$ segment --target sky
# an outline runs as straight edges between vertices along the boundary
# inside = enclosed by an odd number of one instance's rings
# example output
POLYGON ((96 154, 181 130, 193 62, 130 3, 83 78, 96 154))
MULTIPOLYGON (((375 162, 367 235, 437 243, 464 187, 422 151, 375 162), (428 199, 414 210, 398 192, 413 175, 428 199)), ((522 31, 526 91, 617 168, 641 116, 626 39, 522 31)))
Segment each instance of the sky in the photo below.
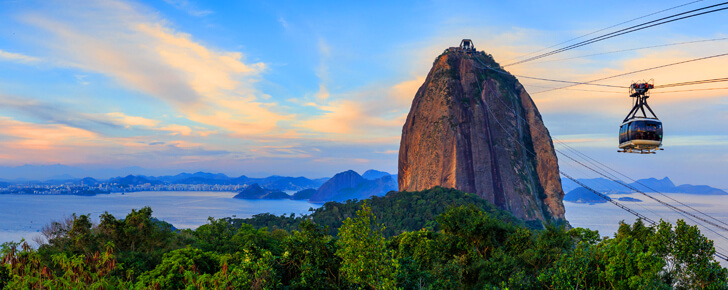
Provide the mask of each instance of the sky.
MULTIPOLYGON (((604 33, 668 15, 717 3, 713 1, 642 1, 638 6, 632 1, 202 1, 186 0, 144 1, 42 1, 0 0, 0 117, 0 166, 61 164, 86 168, 116 168, 139 167, 170 174, 193 171, 221 172, 230 175, 283 175, 321 177, 352 169, 362 172, 370 168, 396 173, 400 133, 416 90, 421 86, 435 58, 447 47, 458 45, 462 38, 471 38, 478 49, 490 53, 501 64, 597 30, 686 3, 690 4, 609 29, 604 33)), ((616 153, 618 127, 631 106, 626 90, 580 86, 566 90, 538 93, 562 84, 520 79, 536 103, 552 136, 604 163, 636 178, 669 176, 676 184, 693 183, 728 188, 728 127, 728 89, 652 94, 649 103, 665 126, 664 150, 652 156, 616 153)), ((584 57, 580 56, 620 50, 682 42, 728 38, 727 10, 635 32, 506 69, 514 74, 574 81, 586 81, 655 66, 728 52, 728 39, 584 57)), ((654 79, 656 85, 688 81, 728 77, 728 56, 610 79, 602 83, 624 86, 635 80, 654 79)), ((679 89, 726 87, 719 83, 679 89)), ((562 158, 562 169, 573 170, 562 158)))

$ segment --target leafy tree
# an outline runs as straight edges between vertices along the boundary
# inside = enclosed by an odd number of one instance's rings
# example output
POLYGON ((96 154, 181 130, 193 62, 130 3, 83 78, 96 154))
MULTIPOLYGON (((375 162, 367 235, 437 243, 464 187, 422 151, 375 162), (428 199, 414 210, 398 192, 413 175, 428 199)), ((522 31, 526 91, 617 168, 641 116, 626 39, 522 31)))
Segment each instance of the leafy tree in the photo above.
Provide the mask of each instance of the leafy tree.
POLYGON ((296 289, 338 289, 345 288, 339 273, 339 269, 341 265, 341 259, 336 254, 337 248, 335 239, 327 234, 325 228, 315 224, 309 220, 304 220, 300 225, 301 231, 295 231, 289 238, 284 241, 283 246, 285 251, 280 262, 283 267, 283 278, 284 284, 296 289))
POLYGON ((233 253, 238 250, 236 246, 230 243, 230 242, 237 231, 228 221, 221 219, 216 220, 212 217, 208 218, 208 223, 197 228, 193 233, 196 239, 196 247, 197 247, 205 251, 212 251, 224 253, 233 253))
POLYGON ((376 218, 372 213, 370 207, 365 203, 357 213, 357 218, 347 218, 339 232, 338 249, 336 253, 342 260, 341 272, 351 283, 363 284, 375 289, 396 289, 396 279, 398 264, 393 257, 393 252, 387 249, 385 239, 382 233, 383 227, 376 222, 376 218))
POLYGON ((10 278, 10 274, 8 268, 8 266, 4 264, 3 264, 1 265, 0 266, 0 289, 4 289, 5 285, 9 282, 10 278))
POLYGON ((22 250, 18 251, 19 243, 7 243, 2 246, 3 261, 2 268, 9 274, 4 282, 7 289, 41 289, 45 288, 56 289, 101 289, 128 288, 132 285, 123 281, 120 277, 116 276, 117 264, 113 252, 113 245, 109 244, 106 251, 102 254, 98 252, 91 256, 79 255, 68 256, 64 253, 52 255, 52 265, 47 265, 42 261, 39 253, 35 251, 26 243, 22 243, 22 250))
POLYGON ((118 219, 106 212, 99 217, 101 221, 96 231, 100 242, 106 243, 110 242, 116 245, 117 258, 131 276, 135 277, 142 273, 150 270, 160 263, 164 254, 170 251, 184 247, 184 243, 178 242, 184 239, 185 235, 176 235, 170 224, 153 218, 151 208, 145 207, 139 210, 134 209, 123 219, 118 219))
POLYGON ((678 220, 676 227, 664 221, 660 222, 652 239, 654 246, 657 255, 664 259, 666 266, 663 273, 665 282, 676 289, 717 289, 726 287, 728 283, 727 274, 728 270, 720 266, 718 262, 713 259, 715 252, 713 242, 702 235, 697 227, 688 225, 682 220, 678 220))
POLYGON ((89 253, 94 251, 97 249, 95 241, 96 236, 92 233, 92 229, 93 225, 88 215, 81 215, 76 217, 74 213, 74 218, 73 225, 68 234, 68 238, 70 239, 70 251, 80 253, 89 253))
POLYGON ((218 258, 215 254, 203 251, 195 248, 188 247, 181 249, 175 250, 164 255, 163 261, 152 270, 141 275, 136 283, 136 287, 141 288, 166 289, 181 289, 201 276, 205 274, 215 274, 219 269, 219 262, 218 258))

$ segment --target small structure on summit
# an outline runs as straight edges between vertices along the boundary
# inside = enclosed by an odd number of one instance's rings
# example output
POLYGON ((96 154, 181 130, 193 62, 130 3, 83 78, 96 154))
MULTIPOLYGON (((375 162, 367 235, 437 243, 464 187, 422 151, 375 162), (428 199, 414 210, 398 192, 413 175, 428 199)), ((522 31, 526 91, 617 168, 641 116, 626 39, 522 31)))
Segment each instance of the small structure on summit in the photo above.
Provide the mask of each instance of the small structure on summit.
POLYGON ((472 53, 476 52, 476 49, 471 39, 463 39, 460 44, 460 50, 463 52, 468 53, 472 53))
POLYGON ((477 51, 471 39, 463 39, 458 47, 450 47, 443 52, 446 53, 461 53, 472 54, 477 53, 477 51))

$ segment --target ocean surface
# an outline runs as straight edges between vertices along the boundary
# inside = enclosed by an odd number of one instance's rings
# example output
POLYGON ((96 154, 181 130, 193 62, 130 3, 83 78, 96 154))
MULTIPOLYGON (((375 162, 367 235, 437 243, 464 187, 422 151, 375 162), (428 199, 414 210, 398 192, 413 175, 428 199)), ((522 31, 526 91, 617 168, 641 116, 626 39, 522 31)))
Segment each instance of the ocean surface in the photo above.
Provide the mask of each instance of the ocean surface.
MULTIPOLYGON (((125 217, 131 210, 149 206, 153 209, 153 216, 166 221, 178 228, 195 228, 206 223, 208 217, 221 218, 234 216, 244 218, 260 213, 268 212, 276 215, 294 213, 298 215, 308 213, 310 208, 317 208, 321 204, 314 204, 304 201, 282 200, 251 200, 233 199, 235 192, 164 192, 138 192, 122 194, 118 193, 88 197, 84 196, 0 195, 0 243, 11 241, 19 241, 22 237, 30 241, 39 234, 41 227, 54 220, 59 220, 74 213, 81 214, 90 214, 94 221, 98 223, 99 215, 106 211, 120 218, 125 217)), ((602 236, 613 236, 619 226, 620 220, 631 224, 636 220, 634 216, 610 203, 596 204, 581 204, 564 202, 566 209, 566 217, 572 226, 588 228, 599 231, 602 236)), ((728 224, 728 196, 705 196, 681 194, 666 194, 670 197, 716 218, 728 224)), ((649 217, 656 221, 663 219, 674 223, 680 217, 690 224, 694 223, 668 208, 639 194, 612 195, 613 198, 627 196, 643 200, 643 202, 620 202, 628 207, 649 217)), ((700 227, 701 232, 707 237, 713 240, 718 251, 728 254, 728 240, 717 235, 728 236, 728 234, 715 229, 716 233, 700 227)), ((722 265, 728 268, 728 262, 722 261, 722 265)), ((662 200, 668 199, 655 195, 662 200)))
POLYGON ((166 221, 178 228, 195 228, 206 223, 209 217, 219 218, 230 217, 247 218, 259 213, 269 212, 276 215, 293 213, 299 215, 308 213, 310 208, 316 208, 321 205, 304 201, 284 200, 252 200, 234 199, 235 192, 163 191, 147 191, 142 192, 102 194, 93 196, 53 195, 0 195, 0 244, 9 241, 18 241, 23 237, 33 246, 32 239, 40 235, 39 231, 45 225, 55 220, 60 220, 73 214, 90 214, 93 222, 97 223, 101 214, 107 211, 118 218, 124 218, 133 209, 138 209, 149 205, 153 211, 153 217, 166 221))
MULTIPOLYGON (((601 236, 613 237, 619 226, 620 221, 631 224, 635 223, 636 217, 628 212, 610 203, 594 204, 579 204, 565 201, 566 218, 572 226, 598 230, 601 236)), ((622 197, 630 197, 642 200, 642 202, 634 202, 616 201, 639 213, 657 222, 661 219, 671 222, 674 226, 677 219, 682 219, 690 225, 696 225, 693 221, 667 207, 640 194, 635 193, 631 194, 609 195, 615 199, 622 197)), ((665 194, 669 197, 713 217, 722 222, 728 224, 728 195, 705 196, 701 195, 677 194, 665 194)), ((728 255, 728 239, 721 237, 720 235, 728 237, 728 233, 711 226, 712 231, 703 227, 699 226, 701 233, 713 241, 717 251, 728 255)), ((654 197, 706 219, 710 220, 717 224, 728 227, 716 221, 710 219, 658 194, 651 193, 654 197)), ((728 261, 721 261, 722 267, 728 267, 728 261)))

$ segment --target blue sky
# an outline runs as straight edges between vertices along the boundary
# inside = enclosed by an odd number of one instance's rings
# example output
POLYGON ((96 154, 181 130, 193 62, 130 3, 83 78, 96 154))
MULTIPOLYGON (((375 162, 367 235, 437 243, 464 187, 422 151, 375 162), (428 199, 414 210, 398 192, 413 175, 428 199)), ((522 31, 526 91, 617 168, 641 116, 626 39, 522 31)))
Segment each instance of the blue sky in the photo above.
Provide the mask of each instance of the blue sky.
MULTIPOLYGON (((396 173, 399 136, 412 99, 437 55, 463 38, 472 38, 478 48, 492 54, 501 63, 586 33, 691 1, 612 1, 602 2, 580 1, 374 1, 360 2, 338 1, 166 1, 0 1, 0 165, 49 164, 113 168, 137 166, 171 173, 202 170, 231 174, 274 174, 319 177, 350 169, 361 171, 372 168, 396 173)), ((728 157, 728 90, 656 94, 649 101, 666 126, 665 150, 654 156, 616 154, 616 130, 631 104, 625 94, 563 90, 540 94, 534 93, 559 84, 521 79, 538 106, 553 136, 612 166, 640 178, 669 176, 677 183, 701 183, 728 188, 724 179, 728 157)), ((567 60, 529 63, 506 68, 515 74, 583 81, 648 67, 726 52, 728 40, 666 47, 567 60)), ((724 11, 628 34, 544 59, 553 60, 628 48, 728 37, 728 22, 724 11)), ((632 80, 654 78, 657 84, 726 77, 728 61, 721 58, 609 80, 609 84, 626 85, 632 80)), ((644 19, 644 21, 719 2, 702 1, 644 19)), ((723 87, 715 83, 698 88, 723 87)))

